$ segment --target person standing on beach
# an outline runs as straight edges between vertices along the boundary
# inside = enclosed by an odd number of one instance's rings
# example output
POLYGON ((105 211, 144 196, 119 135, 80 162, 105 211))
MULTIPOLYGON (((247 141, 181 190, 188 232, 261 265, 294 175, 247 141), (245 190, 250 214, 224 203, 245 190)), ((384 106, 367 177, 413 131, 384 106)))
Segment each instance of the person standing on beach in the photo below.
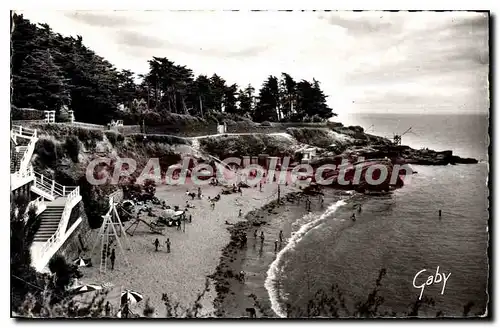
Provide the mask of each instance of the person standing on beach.
POLYGON ((355 222, 356 221, 356 217, 354 212, 351 217, 351 220, 355 222))
POLYGON ((198 199, 201 199, 202 194, 201 189, 201 187, 198 187, 198 199))
POLYGON ((274 245, 274 252, 277 252, 278 246, 278 240, 275 240, 274 245))
POLYGON ((256 240, 257 236, 257 228, 254 232, 254 237, 256 240))
POLYGON ((261 243, 265 242, 264 241, 264 233, 265 232, 261 231, 260 240, 261 238, 261 243))
POLYGON ((358 207, 358 213, 361 213, 362 209, 361 204, 359 204, 358 207))
POLYGON ((170 241, 168 237, 166 242, 165 242, 167 246, 167 253, 170 253, 170 244, 171 246, 170 241))
POLYGON ((115 253, 115 249, 113 247, 110 258, 111 262, 111 269, 114 270, 114 266, 116 257, 115 253))
POLYGON ((108 317, 110 316, 111 312, 111 307, 109 301, 107 301, 105 307, 105 316, 108 317))
POLYGON ((242 211, 243 210, 239 209, 239 213, 238 217, 241 217, 242 215, 242 211))
POLYGON ((284 231, 280 230, 279 235, 279 242, 281 243, 283 240, 283 232, 284 231))
POLYGON ((155 251, 158 251, 159 243, 159 241, 157 237, 155 241, 154 240, 155 251))
POLYGON ((260 192, 262 192, 262 182, 260 182, 259 185, 260 192))

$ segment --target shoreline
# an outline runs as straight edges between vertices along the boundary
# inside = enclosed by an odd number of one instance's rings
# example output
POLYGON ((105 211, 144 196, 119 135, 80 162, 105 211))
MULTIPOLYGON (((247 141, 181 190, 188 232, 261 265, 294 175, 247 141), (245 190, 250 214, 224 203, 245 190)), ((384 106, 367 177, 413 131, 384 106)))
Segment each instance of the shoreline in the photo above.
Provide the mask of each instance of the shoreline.
POLYGON ((319 201, 312 200, 311 212, 306 211, 303 200, 298 200, 302 195, 301 191, 289 194, 281 198, 282 202, 279 207, 276 200, 265 205, 261 208, 247 214, 244 221, 236 224, 228 229, 231 235, 231 240, 223 250, 221 258, 216 270, 211 276, 215 283, 217 295, 214 301, 215 313, 217 317, 230 318, 248 317, 247 308, 255 308, 257 317, 279 318, 272 307, 267 285, 268 273, 271 265, 283 249, 293 247, 288 245, 291 241, 295 243, 301 240, 300 232, 296 229, 308 224, 301 219, 315 217, 329 211, 332 206, 340 207, 335 204, 345 196, 345 191, 334 189, 325 189, 325 202, 324 207, 319 206, 319 201), (283 230, 285 238, 283 243, 279 243, 279 249, 274 253, 273 238, 267 237, 270 233, 277 237, 279 230, 283 230), (259 236, 255 239, 252 233, 256 230, 266 231, 266 238, 262 245, 259 236), (246 246, 241 246, 239 239, 245 232, 249 238, 246 246), (240 281, 236 276, 241 270, 245 271, 245 282, 240 281), (258 254, 255 250, 260 247, 258 254))

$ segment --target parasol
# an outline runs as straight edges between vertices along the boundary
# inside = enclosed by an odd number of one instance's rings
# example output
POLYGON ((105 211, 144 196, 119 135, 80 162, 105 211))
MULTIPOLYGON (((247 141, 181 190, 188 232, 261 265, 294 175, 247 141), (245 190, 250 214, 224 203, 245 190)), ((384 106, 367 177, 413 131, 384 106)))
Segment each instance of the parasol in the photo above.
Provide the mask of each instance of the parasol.
POLYGON ((127 304, 125 303, 134 304, 142 300, 143 298, 144 297, 140 294, 136 292, 128 290, 125 291, 121 293, 121 304, 127 304))
POLYGON ((93 285, 89 284, 87 285, 83 284, 85 285, 80 285, 73 288, 71 290, 73 293, 78 294, 94 291, 102 289, 102 287, 97 285, 93 285))

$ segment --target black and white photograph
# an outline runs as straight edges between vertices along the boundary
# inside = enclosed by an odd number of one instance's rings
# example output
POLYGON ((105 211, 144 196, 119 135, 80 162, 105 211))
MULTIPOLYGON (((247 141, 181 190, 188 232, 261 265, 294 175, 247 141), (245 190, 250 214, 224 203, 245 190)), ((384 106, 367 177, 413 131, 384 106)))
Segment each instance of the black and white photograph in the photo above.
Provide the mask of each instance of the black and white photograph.
POLYGON ((51 319, 265 319, 488 319, 492 317, 491 232, 491 30, 493 18, 488 10, 409 11, 265 10, 10 10, 10 318, 51 319))

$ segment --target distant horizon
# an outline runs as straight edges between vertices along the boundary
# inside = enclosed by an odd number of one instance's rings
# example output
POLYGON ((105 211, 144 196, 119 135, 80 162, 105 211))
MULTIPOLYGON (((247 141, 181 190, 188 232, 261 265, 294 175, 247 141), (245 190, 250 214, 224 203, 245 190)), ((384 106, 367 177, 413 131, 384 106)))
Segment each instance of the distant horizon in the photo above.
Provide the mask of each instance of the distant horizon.
POLYGON ((352 112, 345 112, 333 118, 333 119, 344 116, 361 114, 364 115, 429 115, 427 116, 434 115, 444 116, 455 115, 480 115, 484 116, 490 114, 490 111, 485 112, 483 111, 476 111, 454 112, 398 112, 394 111, 388 112, 372 111, 374 112, 366 111, 354 111, 352 112))

